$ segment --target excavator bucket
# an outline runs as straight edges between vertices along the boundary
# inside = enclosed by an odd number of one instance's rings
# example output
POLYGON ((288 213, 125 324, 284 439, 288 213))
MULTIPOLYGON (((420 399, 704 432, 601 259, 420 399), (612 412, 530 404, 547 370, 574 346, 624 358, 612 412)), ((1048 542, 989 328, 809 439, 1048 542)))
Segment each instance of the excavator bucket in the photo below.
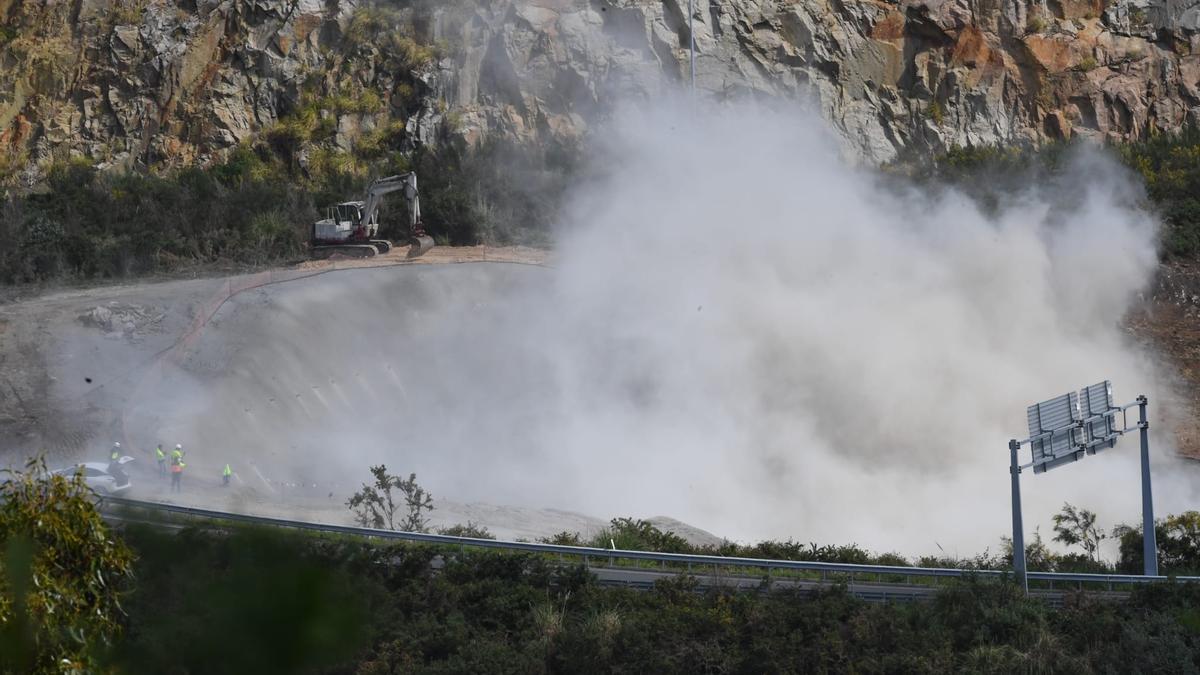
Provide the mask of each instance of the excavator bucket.
POLYGON ((434 242, 433 238, 426 235, 419 235, 410 238, 409 243, 410 247, 406 257, 410 259, 421 256, 434 247, 434 242))

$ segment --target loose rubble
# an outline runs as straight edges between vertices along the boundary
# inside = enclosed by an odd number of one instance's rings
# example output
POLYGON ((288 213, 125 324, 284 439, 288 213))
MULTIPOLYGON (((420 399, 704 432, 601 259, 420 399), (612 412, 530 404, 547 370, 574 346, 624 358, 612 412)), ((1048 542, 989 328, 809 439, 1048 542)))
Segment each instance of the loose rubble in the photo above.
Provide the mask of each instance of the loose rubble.
POLYGON ((94 306, 78 316, 79 321, 85 325, 97 328, 111 336, 134 340, 138 339, 140 334, 159 330, 166 313, 155 308, 113 301, 103 306, 94 306))

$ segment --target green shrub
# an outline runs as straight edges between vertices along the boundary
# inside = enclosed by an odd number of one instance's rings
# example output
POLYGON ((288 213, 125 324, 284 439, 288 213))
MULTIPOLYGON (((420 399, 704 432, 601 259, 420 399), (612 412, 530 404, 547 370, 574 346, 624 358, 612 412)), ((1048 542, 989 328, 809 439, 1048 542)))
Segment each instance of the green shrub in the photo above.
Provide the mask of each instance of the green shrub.
POLYGON ((141 22, 146 6, 146 0, 119 0, 110 5, 104 15, 105 20, 110 26, 131 25, 137 25, 141 22))
MULTIPOLYGON (((123 535, 137 554, 135 583, 126 602, 125 637, 111 657, 114 669, 142 672, 566 672, 1192 672, 1200 662, 1200 586, 1163 584, 1137 588, 1128 602, 1097 602, 1069 595, 1060 610, 1010 584, 970 577, 948 583, 930 602, 874 604, 858 600, 838 585, 810 594, 786 589, 768 593, 700 592, 698 579, 687 575, 662 579, 648 592, 599 586, 585 568, 532 554, 407 544, 389 545, 299 533, 266 532, 225 524, 219 532, 154 530, 130 524, 123 535)), ((647 540, 661 536, 641 521, 618 518, 612 529, 647 540)), ((784 546, 794 551, 839 548, 810 545, 784 546)))
POLYGON ((1200 255, 1200 129, 1190 126, 1177 135, 1159 134, 1145 140, 1121 146, 1118 152, 1125 163, 1140 174, 1145 182, 1148 196, 1161 215, 1166 225, 1163 235, 1163 249, 1167 257, 1194 258, 1200 255))
POLYGON ((4 470, 0 482, 0 673, 30 673, 99 672, 97 656, 118 637, 125 615, 120 601, 133 567, 132 555, 126 544, 113 534, 95 507, 95 496, 85 483, 81 472, 72 476, 52 475, 40 460, 31 461, 24 472, 4 470))
POLYGON ((135 589, 125 604, 129 634, 110 657, 119 672, 300 673, 345 661, 369 643, 375 631, 367 623, 374 599, 384 594, 378 575, 362 574, 371 561, 358 546, 330 546, 277 532, 240 529, 222 537, 186 530, 175 536, 141 526, 130 526, 124 534, 137 553, 135 589))
POLYGON ((63 265, 63 251, 66 238, 62 225, 48 216, 40 213, 25 224, 25 230, 20 240, 21 255, 27 259, 27 273, 35 280, 43 280, 57 277, 61 273, 63 265))
MULTIPOLYGON (((1155 537, 1159 553, 1159 569, 1161 574, 1176 575, 1200 575, 1200 512, 1190 511, 1156 520, 1155 537)), ((1118 571, 1129 574, 1140 574, 1143 570, 1143 534, 1141 526, 1122 525, 1114 528, 1113 537, 1118 540, 1119 552, 1118 571)))
POLYGON ((5 149, 0 149, 0 195, 3 192, 2 188, 16 185, 18 175, 28 162, 29 157, 28 152, 22 151, 16 151, 5 149))
POLYGON ((399 120, 392 120, 362 135, 354 144, 354 155, 365 160, 375 160, 386 156, 390 153, 400 151, 407 134, 404 123, 399 120))
MULTIPOLYGON (((1190 126, 1175 134, 1159 133, 1140 141, 1115 146, 1115 155, 1129 168, 1140 175, 1145 184, 1149 207, 1160 215, 1164 223, 1161 252, 1164 257, 1192 259, 1200 256, 1200 130, 1190 126)), ((1053 142, 1037 148, 984 146, 954 147, 928 161, 918 159, 914 173, 916 178, 933 186, 953 185, 975 198, 985 211, 995 211, 1018 192, 1034 185, 1050 184, 1061 172, 1074 145, 1068 142, 1053 142)))
MULTIPOLYGON (((181 173, 181 181, 186 182, 196 181, 202 183, 207 176, 212 176, 229 188, 246 180, 261 179, 266 171, 266 164, 250 145, 242 144, 233 150, 223 163, 213 168, 209 173, 195 169, 186 170, 181 173)), ((209 192, 207 196, 211 196, 215 193, 209 192)))
POLYGON ((930 104, 927 112, 928 116, 935 124, 940 125, 943 123, 944 117, 944 111, 940 102, 935 99, 930 104))
POLYGON ((376 90, 367 87, 359 96, 352 100, 350 111, 360 113, 377 113, 383 110, 385 106, 384 102, 376 90))
POLYGON ((265 134, 267 140, 273 150, 287 160, 290 164, 306 143, 312 139, 313 133, 318 128, 318 120, 317 113, 313 110, 305 110, 295 115, 282 118, 271 128, 265 134))
POLYGON ((295 256, 305 248, 308 227, 316 215, 309 193, 293 181, 279 164, 271 164, 249 148, 238 148, 227 163, 207 170, 191 168, 162 176, 138 173, 98 173, 88 164, 77 161, 53 165, 48 172, 49 193, 9 197, 5 211, 20 215, 22 226, 9 232, 21 256, 0 256, 0 278, 10 282, 40 281, 59 276, 78 278, 122 278, 189 264, 226 260, 262 264, 295 256))
POLYGON ((676 534, 663 531, 647 521, 628 518, 618 518, 612 520, 609 528, 602 530, 593 537, 588 545, 597 548, 610 548, 615 545, 617 550, 637 550, 679 553, 687 553, 693 550, 686 540, 676 534))
POLYGON ((268 262, 281 256, 288 257, 300 254, 306 248, 309 223, 292 221, 286 213, 276 209, 255 214, 249 221, 247 229, 243 235, 240 256, 250 262, 268 262))
POLYGON ((540 538, 539 542, 564 546, 584 546, 580 534, 576 532, 563 531, 549 537, 540 538))
POLYGON ((497 539, 485 526, 478 525, 469 521, 465 524, 458 524, 444 528, 440 528, 436 531, 442 535, 463 537, 481 539, 497 539))

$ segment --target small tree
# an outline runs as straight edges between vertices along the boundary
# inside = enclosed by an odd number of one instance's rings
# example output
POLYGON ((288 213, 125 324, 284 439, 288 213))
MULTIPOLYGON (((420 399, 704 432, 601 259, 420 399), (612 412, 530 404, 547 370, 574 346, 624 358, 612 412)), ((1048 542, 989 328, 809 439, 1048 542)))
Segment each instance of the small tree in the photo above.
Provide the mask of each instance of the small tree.
MULTIPOLYGON (((1200 572, 1200 512, 1190 511, 1181 514, 1168 516, 1164 519, 1156 520, 1155 531, 1161 573, 1167 574, 1194 574, 1200 572)), ((1143 530, 1141 525, 1134 527, 1123 524, 1114 528, 1112 536, 1119 541, 1119 558, 1118 569, 1124 573, 1137 574, 1143 569, 1143 530)))
POLYGON ((123 583, 132 573, 133 555, 124 543, 113 536, 94 505, 94 496, 79 473, 69 477, 48 472, 42 459, 33 459, 23 471, 0 471, 0 596, 0 672, 29 672, 36 673, 85 672, 97 670, 96 657, 119 635, 122 617, 119 601, 123 583))
POLYGON ((1070 546, 1077 545, 1081 546, 1094 563, 1099 561, 1099 550, 1100 542, 1107 537, 1096 526, 1096 514, 1086 509, 1079 509, 1068 503, 1064 503, 1062 511, 1053 517, 1055 535, 1053 540, 1070 546))
MULTIPOLYGON (((1046 545, 1040 534, 1040 526, 1034 530, 1033 537, 1025 544, 1027 571, 1053 571, 1056 565, 1056 560, 1054 554, 1046 545)), ((1011 565, 1014 563, 1013 542, 1010 537, 1001 536, 1003 564, 1011 565)))
POLYGON ((671 532, 664 531, 648 521, 630 518, 615 518, 610 521, 610 526, 595 534, 590 542, 593 547, 606 548, 612 546, 624 550, 633 550, 656 551, 674 553, 690 553, 694 551, 685 539, 671 532))
POLYGON ((370 471, 375 479, 373 484, 363 484, 362 488, 347 501, 347 505, 354 514, 356 522, 365 527, 416 532, 427 532, 428 520, 424 513, 434 509, 431 495, 416 483, 416 473, 411 473, 408 480, 387 474, 386 465, 370 466, 370 471), (407 512, 397 526, 396 517, 403 507, 407 512), (398 502, 392 491, 397 490, 403 497, 403 503, 398 502))
POLYGON ((1200 512, 1188 511, 1181 514, 1168 516, 1162 526, 1163 536, 1157 540, 1162 561, 1168 568, 1177 571, 1200 572, 1200 512))

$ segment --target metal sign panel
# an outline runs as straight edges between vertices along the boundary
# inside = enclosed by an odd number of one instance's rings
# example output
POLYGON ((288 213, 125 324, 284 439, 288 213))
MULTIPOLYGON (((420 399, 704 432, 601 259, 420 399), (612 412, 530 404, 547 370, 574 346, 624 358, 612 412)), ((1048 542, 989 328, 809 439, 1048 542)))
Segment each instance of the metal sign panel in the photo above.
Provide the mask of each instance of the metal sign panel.
POLYGON ((1079 459, 1085 454, 1081 447, 1084 443, 1084 432, 1080 425, 1083 418, 1078 393, 1072 392, 1029 407, 1027 413, 1034 472, 1039 473, 1079 459))
POLYGON ((1101 450, 1114 447, 1119 434, 1115 416, 1121 410, 1113 405, 1111 382, 1106 381, 1083 388, 1080 393, 1084 421, 1085 443, 1088 454, 1094 454, 1101 450))

